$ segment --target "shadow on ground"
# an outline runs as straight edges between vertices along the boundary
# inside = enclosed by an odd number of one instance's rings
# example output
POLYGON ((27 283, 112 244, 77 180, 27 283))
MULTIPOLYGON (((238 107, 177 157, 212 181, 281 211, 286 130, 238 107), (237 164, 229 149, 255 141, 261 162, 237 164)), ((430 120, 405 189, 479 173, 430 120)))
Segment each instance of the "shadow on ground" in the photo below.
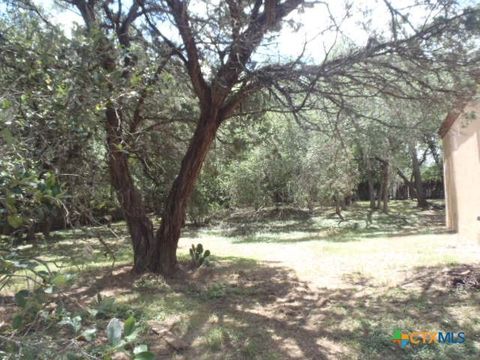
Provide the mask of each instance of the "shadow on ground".
POLYGON ((476 288, 460 287, 458 279, 480 274, 480 269, 464 265, 451 268, 437 267, 415 268, 406 280, 395 287, 375 288, 367 278, 355 273, 345 277, 346 289, 312 289, 309 284, 298 280, 289 269, 270 263, 257 263, 236 258, 220 260, 214 267, 202 268, 195 272, 181 272, 178 277, 167 281, 148 275, 150 284, 133 275, 124 266, 114 269, 113 274, 85 273, 83 283, 70 294, 81 302, 88 302, 99 293, 116 297, 118 301, 131 308, 145 320, 154 320, 159 324, 169 328, 184 344, 184 350, 176 351, 157 334, 148 334, 149 347, 156 352, 159 359, 401 359, 479 359, 478 342, 480 331, 480 294, 476 288), (467 341, 460 345, 426 345, 401 349, 391 342, 392 332, 396 329, 465 332, 467 341))
POLYGON ((317 209, 311 212, 304 211, 302 216, 283 219, 276 216, 269 216, 265 211, 256 216, 250 212, 238 214, 231 219, 225 220, 220 227, 220 235, 234 238, 233 243, 254 243, 259 242, 282 243, 291 243, 320 240, 332 242, 341 242, 358 241, 363 239, 383 237, 396 237, 427 234, 440 234, 447 233, 444 221, 444 209, 440 205, 424 210, 419 210, 413 201, 392 201, 390 208, 390 212, 386 214, 376 211, 371 211, 366 203, 356 203, 343 212, 344 221, 340 219, 331 208, 317 209))

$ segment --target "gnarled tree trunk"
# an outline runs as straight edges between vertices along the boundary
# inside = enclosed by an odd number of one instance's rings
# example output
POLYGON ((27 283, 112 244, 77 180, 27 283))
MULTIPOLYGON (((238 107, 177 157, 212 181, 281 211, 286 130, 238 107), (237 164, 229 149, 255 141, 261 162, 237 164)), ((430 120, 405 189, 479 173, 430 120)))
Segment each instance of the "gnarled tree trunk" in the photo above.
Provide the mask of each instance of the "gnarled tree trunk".
POLYGON ((133 271, 140 273, 147 271, 147 256, 152 246, 153 234, 153 227, 151 222, 146 213, 142 198, 135 186, 128 165, 128 153, 122 149, 122 135, 120 119, 117 111, 112 104, 108 104, 106 111, 106 126, 108 157, 108 161, 112 185, 115 190, 125 218, 131 238, 134 254, 134 262, 133 271))
POLYGON ((177 266, 176 252, 181 230, 185 219, 187 206, 196 182, 209 149, 215 137, 220 121, 217 109, 209 109, 202 112, 198 124, 187 151, 182 161, 180 170, 178 175, 175 179, 166 201, 163 218, 159 229, 156 235, 155 248, 150 254, 149 263, 150 270, 161 273, 165 275, 171 275, 175 270, 177 266))
MULTIPOLYGON (((112 186, 115 190, 119 202, 126 221, 131 238, 134 255, 134 262, 133 271, 140 273, 147 271, 147 260, 153 244, 153 226, 148 216, 141 196, 135 185, 129 169, 128 154, 125 150, 120 110, 115 106, 111 100, 114 89, 113 84, 107 84, 110 92, 105 113, 105 125, 108 156, 108 162, 112 186)), ((113 46, 103 31, 99 26, 95 10, 95 2, 80 0, 72 2, 79 10, 83 18, 88 31, 96 30, 100 36, 95 48, 103 69, 107 72, 112 74, 116 69, 115 52, 113 46)), ((129 28, 136 15, 138 4, 134 3, 129 11, 129 15, 122 19, 117 19, 123 26, 117 31, 118 39, 123 48, 127 49, 130 45, 128 35, 129 28)), ((121 76, 126 79, 129 75, 129 70, 124 70, 121 76)), ((130 59, 126 56, 124 66, 130 65, 130 59)))

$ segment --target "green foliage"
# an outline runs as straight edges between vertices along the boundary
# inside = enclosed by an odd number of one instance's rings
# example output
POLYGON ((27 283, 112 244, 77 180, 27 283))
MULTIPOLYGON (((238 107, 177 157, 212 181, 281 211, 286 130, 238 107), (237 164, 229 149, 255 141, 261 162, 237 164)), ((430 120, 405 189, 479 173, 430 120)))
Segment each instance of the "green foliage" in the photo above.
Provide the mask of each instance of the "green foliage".
POLYGON ((80 339, 84 339, 88 342, 89 342, 93 341, 96 337, 97 333, 97 329, 95 328, 87 328, 81 333, 80 338, 80 339))
POLYGON ((136 325, 136 321, 134 317, 132 316, 131 316, 125 321, 124 326, 124 330, 125 336, 127 336, 131 335, 134 331, 136 325))
POLYGON ((225 284, 221 283, 215 283, 208 287, 206 293, 206 297, 209 299, 217 299, 222 298, 226 296, 229 289, 228 288, 225 284))
MULTIPOLYGON (((299 206, 312 206, 316 203, 331 204, 335 196, 343 197, 351 195, 355 190, 359 177, 352 147, 327 134, 306 132, 295 124, 286 122, 273 115, 269 115, 264 118, 263 127, 253 129, 252 138, 256 132, 261 140, 257 143, 249 144, 243 150, 243 156, 236 162, 232 162, 231 166, 226 173, 224 184, 230 196, 231 205, 240 207, 253 206, 257 209, 261 207, 287 203, 299 206)), ((319 122, 328 120, 316 115, 319 122)))
MULTIPOLYGON (((33 323, 40 321, 49 321, 48 311, 46 311, 47 306, 55 300, 56 295, 71 284, 72 277, 68 274, 51 270, 51 264, 32 256, 22 255, 15 251, 0 251, 0 290, 7 287, 14 285, 27 287, 20 290, 15 293, 15 302, 18 307, 18 311, 13 316, 12 327, 18 331, 22 331, 33 323)), ((72 317, 67 314, 61 320, 60 325, 68 325, 76 334, 80 329, 81 317, 72 317)))
POLYGON ((15 300, 17 305, 20 309, 13 315, 12 322, 12 327, 17 330, 21 330, 36 320, 38 313, 43 309, 47 302, 47 297, 45 293, 38 289, 32 292, 24 289, 20 291, 15 294, 15 300))
MULTIPOLYGON (((56 271, 52 271, 48 263, 34 256, 24 255, 13 249, 9 250, 0 249, 0 290, 21 280, 32 282, 36 287, 42 289, 47 293, 51 293, 55 289, 61 288, 62 284, 57 283, 59 278, 66 275, 62 275, 56 271)), ((26 296, 26 290, 19 293, 19 301, 26 296)))
POLYGON ((64 194, 58 181, 55 175, 50 172, 46 172, 40 175, 32 169, 28 169, 22 161, 7 157, 0 160, 0 204, 0 230, 11 233, 18 236, 31 232, 37 224, 45 223, 51 217, 58 216, 64 194))
POLYGON ((73 329, 74 334, 78 334, 82 327, 82 316, 78 315, 71 318, 70 316, 66 316, 57 324, 61 326, 64 325, 68 326, 72 331, 73 329))
POLYGON ((201 175, 190 199, 188 211, 188 216, 193 223, 198 225, 208 223, 209 217, 219 211, 227 202, 227 196, 223 190, 219 171, 217 167, 221 165, 208 160, 204 167, 201 175))
MULTIPOLYGON (((109 322, 106 328, 107 339, 109 343, 109 347, 106 352, 107 354, 121 350, 131 349, 133 344, 137 342, 138 338, 142 331, 142 327, 137 324, 134 317, 131 316, 124 322, 117 318, 112 318, 109 322)), ((138 360, 149 359, 154 359, 154 354, 148 351, 147 345, 143 344, 137 344, 133 349, 133 358, 138 360)))
POLYGON ((423 181, 442 181, 443 175, 441 170, 438 166, 434 165, 430 165, 432 166, 426 166, 422 168, 422 177, 423 181))
POLYGON ((225 335, 226 337, 225 331, 222 327, 217 327, 212 329, 205 335, 205 340, 207 345, 210 350, 211 351, 215 352, 220 351, 225 341, 225 335))
POLYGON ((154 274, 147 273, 142 275, 139 279, 135 280, 133 286, 138 289, 146 290, 146 289, 150 290, 154 290, 156 292, 162 292, 166 293, 171 292, 171 288, 169 284, 168 284, 163 276, 154 274))
POLYGON ((294 199, 294 190, 297 175, 301 172, 301 164, 298 160, 305 149, 306 134, 292 124, 269 113, 258 125, 247 129, 243 137, 239 136, 235 143, 238 153, 237 158, 231 161, 226 168, 223 182, 225 190, 229 195, 230 205, 237 207, 253 206, 257 209, 263 206, 281 203, 292 203, 294 199))
POLYGON ((111 318, 119 313, 119 306, 116 301, 114 297, 105 297, 98 293, 94 304, 92 309, 90 309, 90 313, 94 316, 98 318, 111 318))
POLYGON ((319 135, 311 138, 309 143, 308 150, 302 161, 302 170, 298 179, 295 194, 298 203, 312 206, 311 202, 319 202, 323 204, 332 204, 335 198, 342 199, 353 194, 358 183, 358 174, 356 168, 352 151, 344 146, 336 139, 327 139, 323 136, 319 135))
POLYGON ((154 353, 148 351, 148 347, 145 345, 139 345, 137 346, 136 346, 133 352, 134 353, 134 357, 133 360, 155 360, 155 354, 152 354, 154 353))
POLYGON ((191 262, 194 267, 197 268, 203 265, 208 265, 209 261, 209 259, 208 259, 211 254, 209 250, 204 251, 203 246, 202 244, 197 244, 196 247, 193 243, 190 249, 189 248, 189 253, 191 258, 191 262))
MULTIPOLYGON (((24 286, 26 287, 16 292, 14 298, 17 309, 11 318, 8 329, 12 334, 21 338, 33 328, 41 334, 42 342, 38 342, 39 346, 30 346, 28 341, 19 348, 14 341, 7 350, 13 354, 20 354, 22 358, 53 358, 45 354, 55 353, 55 349, 59 347, 66 337, 84 344, 89 353, 108 357, 114 352, 120 350, 131 353, 135 346, 139 345, 139 338, 145 329, 143 324, 138 322, 130 306, 117 303, 114 298, 98 294, 96 300, 86 308, 79 309, 64 302, 63 292, 69 288, 74 277, 67 273, 52 269, 52 264, 36 258, 30 255, 12 251, 1 251, 0 256, 0 288, 24 286), (109 340, 109 345, 95 343, 99 331, 105 331, 109 340), (64 334, 61 339, 49 338, 51 332, 60 332, 64 334), (107 318, 111 322, 107 330, 104 325, 107 318), (119 336, 119 325, 122 329, 119 336)), ((132 358, 147 359, 152 358, 152 355, 144 345, 137 354, 132 354, 132 358)))

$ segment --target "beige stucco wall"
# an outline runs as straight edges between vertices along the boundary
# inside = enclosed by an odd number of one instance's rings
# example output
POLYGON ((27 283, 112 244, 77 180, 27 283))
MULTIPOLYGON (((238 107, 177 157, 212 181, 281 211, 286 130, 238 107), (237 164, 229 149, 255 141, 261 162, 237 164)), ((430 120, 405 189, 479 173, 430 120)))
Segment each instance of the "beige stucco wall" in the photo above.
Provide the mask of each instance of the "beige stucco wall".
POLYGON ((456 120, 443 138, 444 154, 444 167, 447 217, 447 225, 449 229, 458 231, 459 235, 480 240, 480 221, 476 218, 480 217, 480 98, 476 97, 465 108, 463 112, 456 120))

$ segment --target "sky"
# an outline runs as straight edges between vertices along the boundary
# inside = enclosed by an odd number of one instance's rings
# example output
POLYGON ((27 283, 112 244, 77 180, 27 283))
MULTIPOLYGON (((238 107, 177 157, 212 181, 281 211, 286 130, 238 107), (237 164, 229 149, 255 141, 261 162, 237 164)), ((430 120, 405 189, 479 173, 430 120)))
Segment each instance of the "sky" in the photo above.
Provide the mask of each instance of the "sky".
MULTIPOLYGON (((339 40, 337 32, 324 30, 332 24, 327 10, 324 5, 318 5, 312 8, 307 8, 303 13, 295 12, 287 18, 302 25, 298 31, 294 31, 288 26, 284 26, 275 42, 269 46, 260 50, 269 55, 290 58, 295 58, 304 51, 305 42, 309 43, 304 54, 309 58, 315 60, 321 60, 332 44, 339 40)), ((344 20, 347 12, 345 0, 328 0, 329 11, 342 23, 339 23, 343 38, 359 45, 365 45, 370 35, 359 25, 367 19, 371 19, 370 34, 372 30, 378 35, 388 31, 389 14, 382 0, 361 0, 349 1, 353 4, 349 11, 353 15, 344 20)), ((50 13, 50 19, 54 23, 62 26, 68 34, 75 22, 82 24, 82 20, 78 13, 71 9, 62 9, 54 5, 54 0, 33 0, 36 4, 41 6, 50 13)), ((420 9, 410 14, 410 20, 419 23, 424 22, 426 13, 420 9)), ((415 0, 391 0, 397 7, 405 8, 415 0)), ((463 4, 475 4, 476 0, 463 0, 463 4)), ((195 6, 195 0, 192 0, 192 6, 195 6)), ((123 1, 128 5, 128 0, 123 1)))
MULTIPOLYGON (((301 28, 297 31, 293 31, 288 25, 282 29, 278 42, 275 46, 281 53, 294 56, 300 53, 303 49, 305 41, 312 43, 317 46, 325 42, 325 46, 329 45, 333 39, 332 35, 325 35, 321 36, 320 33, 325 29, 325 25, 331 23, 328 17, 325 7, 321 6, 316 6, 313 8, 309 8, 302 14, 294 13, 288 18, 302 24, 301 28)), ((34 0, 34 3, 40 6, 50 13, 50 18, 53 23, 61 25, 68 33, 75 22, 82 24, 82 19, 78 13, 72 9, 62 9, 54 5, 54 0, 34 0)), ((356 21, 355 17, 342 25, 342 29, 356 42, 360 43, 367 40, 368 36, 364 33, 358 30, 354 23, 356 21)), ((330 9, 339 19, 345 15, 344 4, 342 0, 331 1, 330 9)), ((362 7, 369 2, 372 4, 378 0, 357 0, 358 7, 362 7)))

